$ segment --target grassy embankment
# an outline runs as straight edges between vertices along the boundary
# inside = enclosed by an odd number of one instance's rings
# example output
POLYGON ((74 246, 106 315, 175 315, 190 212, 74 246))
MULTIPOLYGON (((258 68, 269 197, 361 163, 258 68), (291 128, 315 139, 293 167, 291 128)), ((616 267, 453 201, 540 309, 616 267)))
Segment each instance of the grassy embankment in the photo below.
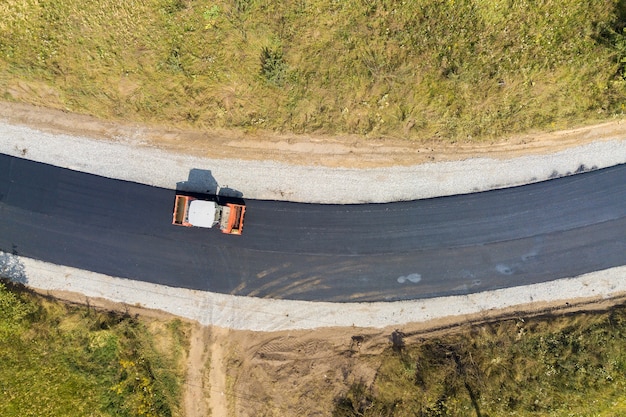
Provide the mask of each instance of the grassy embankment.
POLYGON ((624 70, 626 59, 626 0, 547 0, 543 1, 477 0, 356 1, 190 0, 25 0, 5 0, 0 5, 0 98, 29 102, 109 118, 161 123, 204 130, 216 127, 289 132, 354 133, 364 135, 426 139, 465 140, 469 138, 490 138, 533 129, 555 129, 623 114, 626 97, 624 70))
POLYGON ((0 282, 0 386, 2 397, 0 404, 0 415, 7 417, 42 416, 133 416, 160 417, 180 415, 180 403, 183 364, 181 360, 188 343, 184 324, 175 320, 164 323, 144 320, 118 314, 99 312, 89 308, 72 306, 17 291, 9 291, 0 282))
POLYGON ((333 413, 335 417, 370 416, 559 416, 626 416, 626 307, 620 306, 607 313, 583 313, 567 316, 511 320, 474 327, 470 331, 426 340, 413 346, 402 346, 402 337, 396 338, 396 346, 383 355, 375 382, 372 386, 354 385, 346 396, 340 399, 333 413))

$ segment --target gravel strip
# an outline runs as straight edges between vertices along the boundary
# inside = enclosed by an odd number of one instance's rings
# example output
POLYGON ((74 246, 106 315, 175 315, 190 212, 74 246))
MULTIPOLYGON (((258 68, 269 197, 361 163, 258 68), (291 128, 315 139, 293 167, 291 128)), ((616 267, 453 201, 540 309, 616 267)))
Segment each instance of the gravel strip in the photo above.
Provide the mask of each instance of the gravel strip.
POLYGON ((239 330, 270 331, 340 327, 382 328, 408 323, 424 322, 452 316, 464 316, 516 306, 549 303, 565 306, 582 299, 606 299, 626 294, 626 266, 614 268, 577 277, 521 287, 517 287, 474 294, 389 303, 336 303, 262 299, 219 294, 176 288, 112 277, 64 266, 60 266, 0 252, 0 272, 4 261, 14 273, 13 279, 44 291, 60 290, 81 293, 87 298, 101 298, 130 305, 159 310, 198 321, 203 324, 239 330))
MULTIPOLYGON (((90 173, 172 189, 176 188, 177 182, 188 180, 192 170, 208 171, 221 187, 228 187, 243 193, 244 198, 320 203, 372 203, 410 200, 474 192, 519 185, 598 168, 606 167, 626 162, 626 141, 622 138, 595 143, 544 156, 528 156, 507 160, 479 159, 451 162, 429 163, 405 167, 355 169, 289 165, 270 161, 255 161, 206 159, 185 155, 168 153, 147 146, 139 138, 120 138, 115 142, 38 131, 27 127, 0 123, 0 152, 90 173)), ((201 191, 208 173, 201 172, 192 179, 194 191, 201 191)))

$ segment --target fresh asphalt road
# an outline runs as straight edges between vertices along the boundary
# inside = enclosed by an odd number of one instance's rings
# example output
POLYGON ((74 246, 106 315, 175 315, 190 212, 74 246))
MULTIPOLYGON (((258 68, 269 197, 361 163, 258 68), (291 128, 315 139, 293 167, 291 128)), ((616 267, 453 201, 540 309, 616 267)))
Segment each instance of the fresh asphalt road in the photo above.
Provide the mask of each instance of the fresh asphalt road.
POLYGON ((110 275, 178 287, 249 296, 322 301, 389 301, 468 293, 553 280, 626 264, 626 164, 610 168, 519 187, 466 195, 397 203, 356 205, 319 205, 270 201, 248 200, 243 236, 222 235, 218 230, 171 226, 174 191, 82 173, 0 154, 0 249, 15 254, 110 275))

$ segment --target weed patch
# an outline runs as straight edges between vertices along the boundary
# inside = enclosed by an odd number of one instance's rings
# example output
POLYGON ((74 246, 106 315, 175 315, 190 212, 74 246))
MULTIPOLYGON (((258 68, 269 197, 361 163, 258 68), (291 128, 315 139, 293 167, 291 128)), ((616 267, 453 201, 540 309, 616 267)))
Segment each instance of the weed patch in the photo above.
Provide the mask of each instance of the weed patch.
POLYGON ((353 385, 345 396, 339 397, 333 416, 388 416, 505 415, 529 416, 534 415, 564 416, 579 415, 619 415, 625 411, 626 355, 624 344, 626 337, 626 309, 622 306, 602 314, 583 313, 570 316, 511 320, 477 326, 467 332, 426 340, 421 343, 410 345, 399 351, 390 347, 383 356, 377 377, 372 386, 353 385))
POLYGON ((174 331, 167 335, 175 348, 168 352, 158 351, 153 334, 138 318, 98 311, 84 307, 75 307, 44 300, 24 292, 10 291, 0 284, 0 386, 3 391, 3 400, 0 404, 0 414, 4 416, 42 415, 51 416, 83 415, 104 416, 170 416, 179 414, 182 376, 179 363, 183 348, 178 337, 180 324, 169 324, 174 331))

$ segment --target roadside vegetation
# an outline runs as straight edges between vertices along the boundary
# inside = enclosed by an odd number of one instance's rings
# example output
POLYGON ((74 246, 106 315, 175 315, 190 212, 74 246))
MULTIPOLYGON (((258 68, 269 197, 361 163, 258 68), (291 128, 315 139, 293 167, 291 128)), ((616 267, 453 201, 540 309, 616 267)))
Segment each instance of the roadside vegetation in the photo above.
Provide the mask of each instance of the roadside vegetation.
MULTIPOLYGON (((388 348, 380 353, 377 340, 372 344, 374 353, 347 351, 344 342, 335 347, 322 337, 317 342, 308 331, 302 339, 290 336, 279 338, 269 333, 265 339, 242 334, 238 344, 231 346, 227 395, 244 415, 302 415, 303 410, 339 417, 368 416, 588 416, 618 416, 626 414, 626 306, 621 305, 604 312, 587 312, 511 319, 469 326, 433 336, 395 332, 390 336, 388 348), (323 361, 302 353, 305 346, 316 348, 327 346, 323 361), (361 378, 351 385, 345 385, 347 375, 366 375, 371 370, 375 376, 366 383, 361 378), (266 345, 274 355, 266 359, 255 350, 266 345), (294 350, 276 351, 276 339, 279 346, 290 341, 294 350), (297 413, 288 405, 293 397, 297 399, 297 413), (243 386, 232 377, 241 374, 243 386), (331 401, 333 392, 344 392, 331 401)), ((186 356, 190 341, 190 326, 178 320, 160 320, 137 317, 58 302, 15 287, 0 284, 0 387, 3 397, 0 407, 1 416, 180 416, 186 356)))
POLYGON ((128 120, 197 129, 228 128, 256 131, 339 134, 353 133, 369 137, 387 136, 414 139, 455 141, 493 138, 534 129, 556 129, 623 115, 626 101, 626 35, 626 0, 438 0, 394 1, 352 0, 348 1, 198 0, 5 0, 0 5, 0 98, 91 114, 106 119, 128 120))
POLYGON ((567 316, 534 318, 525 320, 521 318, 477 326, 466 332, 428 339, 416 344, 403 346, 402 334, 395 334, 393 347, 383 354, 376 378, 372 385, 354 384, 347 394, 339 399, 333 415, 337 417, 360 416, 567 416, 620 416, 626 414, 626 309, 622 306, 602 314, 582 313, 567 316))
POLYGON ((97 311, 88 307, 74 306, 54 301, 19 290, 10 290, 0 282, 0 386, 2 397, 0 404, 0 416, 41 416, 180 416, 180 410, 183 374, 182 355, 187 348, 186 325, 176 320, 160 323, 120 314, 97 311))

